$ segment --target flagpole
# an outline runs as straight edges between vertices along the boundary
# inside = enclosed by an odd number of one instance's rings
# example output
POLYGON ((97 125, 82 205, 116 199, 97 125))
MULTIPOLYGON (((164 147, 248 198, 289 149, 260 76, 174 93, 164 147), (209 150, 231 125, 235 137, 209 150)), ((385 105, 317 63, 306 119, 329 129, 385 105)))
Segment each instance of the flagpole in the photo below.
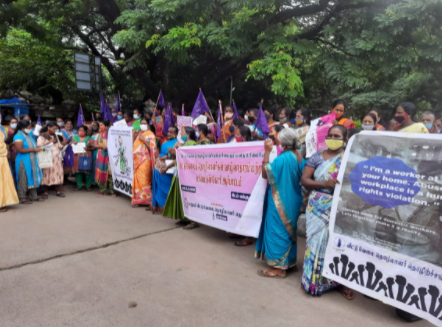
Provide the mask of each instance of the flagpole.
POLYGON ((222 102, 223 101, 219 100, 219 108, 221 115, 220 114, 221 118, 221 130, 223 138, 225 143, 227 143, 226 136, 225 138, 225 134, 222 130, 223 126, 224 128, 223 115, 222 106, 222 102))
POLYGON ((157 108, 159 100, 160 95, 162 90, 160 88, 160 92, 157 98, 156 104, 154 110, 152 121, 153 125, 155 122, 155 115, 157 108))

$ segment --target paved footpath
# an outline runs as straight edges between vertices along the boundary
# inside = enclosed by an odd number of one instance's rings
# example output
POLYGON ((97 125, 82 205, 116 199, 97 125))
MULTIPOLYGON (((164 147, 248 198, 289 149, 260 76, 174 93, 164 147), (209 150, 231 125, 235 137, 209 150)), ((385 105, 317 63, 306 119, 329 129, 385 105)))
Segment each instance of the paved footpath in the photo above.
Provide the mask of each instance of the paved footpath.
MULTIPOLYGON (((129 327, 148 326, 335 326, 343 327, 366 326, 404 326, 408 324, 398 319, 393 308, 376 301, 371 301, 358 293, 354 301, 347 301, 335 291, 316 299, 305 295, 300 290, 301 272, 293 273, 283 280, 276 280, 259 277, 256 271, 266 267, 264 263, 253 258, 254 247, 236 248, 225 232, 207 227, 186 231, 176 225, 174 221, 150 214, 142 208, 131 208, 129 198, 122 196, 115 198, 96 198, 95 193, 75 192, 66 187, 66 198, 62 199, 51 195, 49 200, 28 206, 23 205, 12 207, 8 213, 0 215, 0 327, 69 326, 129 327)), ((299 239, 298 256, 301 268, 305 239, 299 239)), ((433 326, 425 321, 418 321, 412 327, 433 326)))

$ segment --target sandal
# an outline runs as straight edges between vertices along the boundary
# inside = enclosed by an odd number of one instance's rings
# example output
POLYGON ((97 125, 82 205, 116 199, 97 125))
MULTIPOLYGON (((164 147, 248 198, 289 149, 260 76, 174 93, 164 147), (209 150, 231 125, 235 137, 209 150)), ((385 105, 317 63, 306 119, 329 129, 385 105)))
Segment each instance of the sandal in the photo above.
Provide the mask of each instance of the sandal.
POLYGON ((62 192, 57 192, 56 195, 58 197, 65 198, 65 194, 62 192))
POLYGON ((250 238, 246 237, 241 240, 236 241, 234 244, 236 246, 241 247, 251 245, 255 242, 250 238))
POLYGON ((43 202, 46 200, 43 198, 39 197, 35 200, 32 201, 34 202, 43 202))
POLYGON ((113 193, 109 196, 113 198, 114 198, 118 196, 114 193, 113 193))
POLYGON ((184 227, 182 228, 185 230, 190 230, 195 229, 200 227, 200 225, 194 222, 191 222, 191 223, 184 227))
POLYGON ((340 288, 339 287, 338 291, 342 296, 348 300, 353 300, 355 296, 355 295, 352 290, 347 287, 344 287, 344 286, 340 288))
POLYGON ((40 195, 41 198, 46 200, 47 198, 48 200, 48 193, 44 193, 40 195))
POLYGON ((103 193, 99 193, 95 196, 100 197, 102 197, 106 195, 103 193))
POLYGON ((27 204, 25 205, 33 204, 33 202, 26 199, 22 200, 20 200, 20 204, 27 204))
POLYGON ((0 213, 4 213, 8 211, 8 209, 4 207, 2 208, 0 208, 0 213))
POLYGON ((141 205, 134 204, 132 204, 132 208, 137 208, 141 205))
POLYGON ((82 190, 79 188, 74 188, 74 192, 78 192, 82 190))
POLYGON ((269 273, 270 269, 266 270, 258 270, 258 272, 257 272, 259 276, 264 277, 279 279, 283 279, 286 278, 286 274, 285 276, 281 276, 274 274, 270 272, 269 273))

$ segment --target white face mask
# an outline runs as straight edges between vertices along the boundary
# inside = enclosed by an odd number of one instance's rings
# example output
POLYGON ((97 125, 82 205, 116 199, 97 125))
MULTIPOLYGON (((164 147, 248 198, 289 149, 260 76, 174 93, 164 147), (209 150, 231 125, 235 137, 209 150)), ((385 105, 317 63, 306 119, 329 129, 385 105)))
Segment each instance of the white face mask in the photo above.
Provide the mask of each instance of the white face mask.
POLYGON ((114 117, 117 117, 117 113, 112 113, 113 118, 114 117))
POLYGON ((142 131, 147 131, 148 129, 148 125, 146 124, 142 124, 141 123, 140 128, 142 131))
POLYGON ((245 120, 249 121, 248 117, 249 119, 248 115, 246 115, 244 116, 245 120))
POLYGON ((362 129, 365 130, 373 130, 375 125, 373 124, 361 124, 362 129))
POLYGON ((200 132, 199 131, 195 131, 196 137, 199 138, 200 136, 200 132))
POLYGON ((64 122, 57 122, 57 124, 59 127, 63 127, 65 125, 64 122))
POLYGON ((25 129, 26 134, 30 134, 32 131, 32 129, 25 129))
POLYGON ((135 119, 139 119, 139 116, 136 114, 134 114, 133 117, 135 119))
POLYGON ((17 127, 17 123, 13 123, 10 125, 12 129, 16 129, 17 127))

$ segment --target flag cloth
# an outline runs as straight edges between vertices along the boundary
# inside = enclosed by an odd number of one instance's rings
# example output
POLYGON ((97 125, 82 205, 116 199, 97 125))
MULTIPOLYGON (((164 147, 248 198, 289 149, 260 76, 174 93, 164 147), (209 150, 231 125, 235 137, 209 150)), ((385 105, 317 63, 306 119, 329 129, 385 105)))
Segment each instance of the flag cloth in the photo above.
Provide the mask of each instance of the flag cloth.
POLYGON ((40 116, 39 116, 37 120, 37 124, 36 122, 37 125, 42 126, 42 124, 40 116))
POLYGON ((202 115, 210 110, 207 103, 201 90, 200 89, 197 99, 193 108, 191 116, 195 119, 196 118, 201 115, 202 115))
POLYGON ((173 116, 172 107, 170 103, 169 103, 167 107, 167 109, 164 120, 163 127, 163 134, 166 135, 169 129, 173 124, 174 120, 173 116))
POLYGON ((166 107, 165 100, 161 90, 160 91, 160 92, 158 100, 158 105, 161 105, 163 108, 166 107))
POLYGON ((77 123, 77 129, 80 126, 84 125, 84 120, 83 111, 81 105, 80 105, 78 114, 77 123))
POLYGON ((115 107, 115 110, 116 112, 121 111, 120 96, 118 92, 117 97, 117 99, 115 107))
POLYGON ((104 122, 105 121, 111 121, 112 117, 110 109, 107 103, 104 98, 102 91, 101 93, 101 100, 100 113, 102 114, 104 122))
POLYGON ((218 109, 217 125, 217 129, 216 134, 217 138, 221 138, 221 131, 222 125, 221 114, 221 110, 220 105, 218 109))
POLYGON ((185 115, 184 103, 182 106, 182 116, 186 116, 185 115))
POLYGON ((263 111, 261 103, 259 106, 259 111, 256 120, 255 124, 255 128, 259 130, 263 133, 264 139, 268 139, 267 138, 270 132, 269 129, 268 124, 263 111))
POLYGON ((233 106, 234 112, 233 119, 241 118, 240 117, 238 113, 237 107, 235 102, 233 99, 233 106))

